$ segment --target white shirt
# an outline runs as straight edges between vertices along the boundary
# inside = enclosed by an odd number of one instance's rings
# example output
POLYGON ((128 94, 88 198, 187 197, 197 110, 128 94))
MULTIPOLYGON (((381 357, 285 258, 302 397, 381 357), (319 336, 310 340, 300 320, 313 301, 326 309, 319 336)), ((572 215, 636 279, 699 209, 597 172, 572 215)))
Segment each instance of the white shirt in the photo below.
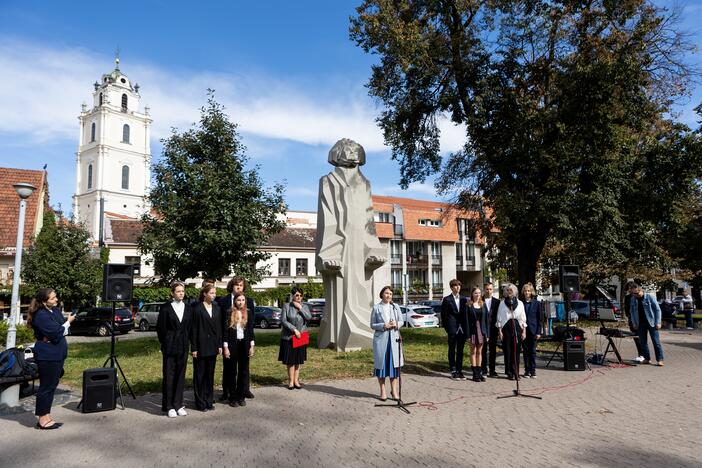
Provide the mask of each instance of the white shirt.
POLYGON ((210 304, 208 305, 207 303, 203 302, 204 307, 206 310, 210 318, 212 318, 212 304, 210 304))
POLYGON ((491 296, 485 299, 485 304, 489 313, 490 309, 491 311, 491 303, 493 299, 491 296))
POLYGON ((511 312, 504 301, 501 301, 498 309, 497 320, 497 327, 501 329, 508 321, 512 319, 516 319, 519 323, 522 329, 526 328, 526 317, 524 305, 522 301, 518 299, 517 307, 511 312))
POLYGON ((456 305, 457 310, 461 311, 460 310, 460 294, 458 295, 454 295, 452 294, 453 297, 456 305))
POLYGON ((390 303, 384 304, 386 303, 382 303, 382 313, 384 322, 387 323, 391 320, 392 316, 392 306, 390 303))
POLYGON ((182 322, 184 313, 184 309, 185 305, 183 301, 175 301, 175 299, 172 303, 172 307, 174 310, 178 318, 179 322, 182 322))

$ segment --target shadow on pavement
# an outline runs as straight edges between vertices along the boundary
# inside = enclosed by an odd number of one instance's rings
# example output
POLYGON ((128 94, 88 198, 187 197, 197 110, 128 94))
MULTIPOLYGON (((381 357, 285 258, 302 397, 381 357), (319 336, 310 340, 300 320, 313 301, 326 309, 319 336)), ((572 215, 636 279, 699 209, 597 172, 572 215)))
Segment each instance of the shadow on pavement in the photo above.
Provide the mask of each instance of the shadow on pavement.
POLYGON ((315 392, 321 392, 340 397, 355 398, 376 398, 376 395, 367 392, 363 392, 330 386, 326 385, 312 384, 306 384, 305 389, 315 392))

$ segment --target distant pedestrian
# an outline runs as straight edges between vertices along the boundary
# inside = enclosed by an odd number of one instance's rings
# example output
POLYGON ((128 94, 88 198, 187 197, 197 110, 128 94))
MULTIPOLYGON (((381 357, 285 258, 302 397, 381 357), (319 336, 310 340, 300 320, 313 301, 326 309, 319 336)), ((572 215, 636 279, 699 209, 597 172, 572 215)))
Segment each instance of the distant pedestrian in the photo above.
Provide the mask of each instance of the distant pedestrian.
MULTIPOLYGON (((628 281, 624 287, 625 294, 624 301, 624 310, 627 317, 629 327, 632 332, 636 331, 633 326, 631 310, 631 303, 636 289, 638 285, 632 281, 628 281)), ((633 360, 640 363, 644 361, 643 352, 640 339, 636 335, 633 340, 637 350, 637 357, 633 360)))
POLYGON ((45 430, 61 428, 62 423, 55 422, 51 415, 51 408, 55 392, 63 371, 64 362, 67 356, 68 345, 65 337, 71 324, 75 319, 75 315, 70 315, 66 320, 57 305, 58 301, 57 296, 54 290, 50 288, 39 288, 31 303, 27 318, 27 326, 33 328, 36 340, 34 347, 34 359, 38 366, 40 385, 36 394, 36 400, 35 415, 39 417, 35 428, 45 430))
POLYGON ((690 294, 690 289, 684 289, 683 294, 679 302, 678 306, 680 310, 684 313, 686 320, 686 328, 690 330, 694 329, 694 323, 692 315, 695 309, 694 301, 690 294))
POLYGON ((650 363, 650 353, 648 345, 648 335, 652 336, 651 337, 658 366, 664 366, 664 356, 659 335, 659 330, 661 327, 661 310, 655 297, 650 294, 646 294, 641 286, 637 286, 631 300, 630 313, 633 328, 638 334, 641 344, 644 359, 641 363, 646 364, 650 363))

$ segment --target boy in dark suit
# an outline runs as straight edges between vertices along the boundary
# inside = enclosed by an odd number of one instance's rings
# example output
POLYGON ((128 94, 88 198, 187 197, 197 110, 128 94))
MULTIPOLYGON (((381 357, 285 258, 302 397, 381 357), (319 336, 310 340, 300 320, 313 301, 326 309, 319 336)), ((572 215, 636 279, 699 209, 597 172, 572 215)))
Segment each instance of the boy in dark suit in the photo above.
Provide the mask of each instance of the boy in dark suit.
POLYGON ((456 279, 452 279, 449 284, 452 292, 453 293, 443 298, 441 308, 442 324, 448 336, 448 360, 452 379, 466 380, 462 372, 463 356, 468 331, 467 326, 467 298, 460 295, 461 283, 456 279))

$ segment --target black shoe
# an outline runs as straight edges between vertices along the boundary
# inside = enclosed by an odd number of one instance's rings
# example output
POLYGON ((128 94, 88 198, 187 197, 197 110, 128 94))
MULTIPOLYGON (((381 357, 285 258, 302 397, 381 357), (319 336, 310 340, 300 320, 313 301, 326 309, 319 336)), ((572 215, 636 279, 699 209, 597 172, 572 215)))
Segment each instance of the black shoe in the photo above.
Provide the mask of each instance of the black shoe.
POLYGON ((254 394, 249 390, 247 390, 244 395, 245 398, 248 399, 254 399, 254 394))
POLYGON ((230 401, 229 404, 230 407, 235 407, 239 406, 239 405, 238 401, 230 401))
POLYGON ((209 411, 214 411, 215 409, 214 404, 209 405, 207 408, 209 411))
POLYGON ((246 406, 246 402, 243 398, 237 401, 238 405, 242 407, 246 406))
POLYGON ((466 379, 465 375, 461 372, 456 373, 458 374, 458 379, 461 380, 466 380, 466 379))
POLYGON ((515 376, 511 374, 508 375, 508 380, 515 380, 515 376))
POLYGON ((224 393, 219 397, 219 401, 223 402, 229 400, 228 394, 224 393))
POLYGON ((459 378, 458 373, 454 371, 455 372, 451 372, 451 379, 456 380, 460 379, 459 378))
POLYGON ((41 426, 39 422, 37 422, 35 426, 36 429, 43 430, 52 430, 59 429, 62 425, 62 423, 60 423, 54 422, 53 424, 45 426, 41 426))
POLYGON ((485 382, 486 380, 485 373, 481 370, 483 369, 478 368, 478 371, 477 369, 479 379, 481 382, 485 382))
POLYGON ((497 372, 493 371, 489 373, 489 377, 494 378, 499 376, 499 374, 497 372))
POLYGON ((479 373, 479 368, 477 367, 472 367, 472 371, 473 375, 472 380, 475 382, 480 382, 479 373))

